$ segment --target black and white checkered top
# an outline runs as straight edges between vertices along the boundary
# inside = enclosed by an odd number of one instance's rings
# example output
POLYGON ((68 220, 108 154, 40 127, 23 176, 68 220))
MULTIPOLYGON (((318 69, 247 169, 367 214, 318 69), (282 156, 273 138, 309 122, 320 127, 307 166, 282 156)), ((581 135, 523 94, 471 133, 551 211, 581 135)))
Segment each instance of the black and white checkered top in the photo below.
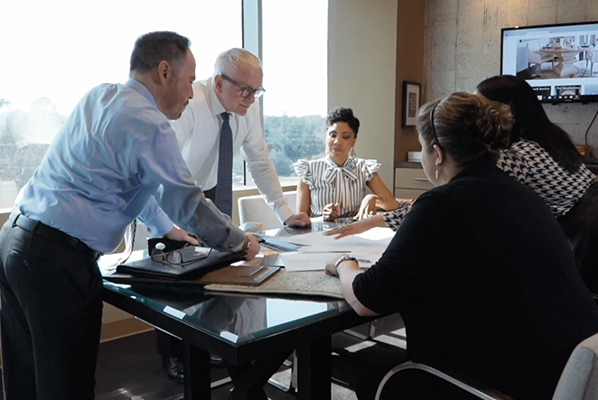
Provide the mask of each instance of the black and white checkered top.
MULTIPOLYGON (((514 177, 519 181, 533 189, 546 203, 556 218, 565 215, 575 204, 597 178, 583 163, 575 173, 570 173, 560 165, 536 142, 527 140, 520 140, 501 152, 497 162, 497 166, 514 177)), ((386 224, 393 230, 397 230, 402 221, 410 210, 411 206, 407 205, 385 215, 384 219, 386 224)))

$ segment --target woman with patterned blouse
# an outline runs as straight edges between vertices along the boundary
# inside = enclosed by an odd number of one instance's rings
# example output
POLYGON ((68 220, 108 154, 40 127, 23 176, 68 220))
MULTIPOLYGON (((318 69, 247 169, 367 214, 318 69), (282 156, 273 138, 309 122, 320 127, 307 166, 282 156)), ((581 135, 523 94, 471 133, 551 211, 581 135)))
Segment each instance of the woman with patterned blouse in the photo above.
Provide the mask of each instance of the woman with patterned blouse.
POLYGON ((358 219, 375 213, 377 208, 381 208, 386 211, 397 209, 399 205, 388 188, 377 173, 381 165, 375 160, 358 158, 351 156, 355 145, 360 124, 350 108, 339 108, 332 109, 327 118, 326 149, 326 157, 311 161, 300 159, 294 166, 299 179, 297 193, 298 212, 305 212, 312 217, 324 216, 325 220, 333 221, 340 217, 354 217, 358 219), (366 186, 374 193, 365 195, 366 186))
MULTIPOLYGON (((559 223, 573 248, 579 271, 585 283, 593 293, 598 293, 598 184, 595 176, 583 163, 580 155, 566 132, 550 121, 532 88, 524 79, 509 75, 503 75, 490 78, 480 83, 475 91, 478 96, 510 105, 515 121, 511 136, 511 147, 501 151, 497 165, 521 182, 530 187, 544 200, 559 223)), ((411 204, 404 204, 396 211, 329 232, 340 237, 363 232, 376 226, 388 226, 396 231, 411 208, 411 204)))
POLYGON ((582 162, 581 156, 567 133, 549 120, 542 105, 530 85, 523 79, 509 75, 491 77, 480 83, 475 93, 485 98, 506 104, 510 106, 515 119, 510 148, 503 152, 498 162, 498 166, 532 189, 543 198, 558 221, 574 251, 578 268, 584 281, 593 293, 598 293, 598 184, 595 176, 582 162))

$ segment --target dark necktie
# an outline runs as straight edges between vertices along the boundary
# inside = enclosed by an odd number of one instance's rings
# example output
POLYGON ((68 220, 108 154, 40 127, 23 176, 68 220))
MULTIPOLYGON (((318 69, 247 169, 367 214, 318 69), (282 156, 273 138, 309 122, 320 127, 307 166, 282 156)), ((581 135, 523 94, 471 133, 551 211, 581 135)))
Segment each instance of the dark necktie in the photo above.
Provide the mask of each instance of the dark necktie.
POLYGON ((232 167, 233 163, 232 140, 232 131, 229 122, 229 115, 226 111, 221 114, 223 121, 220 135, 219 150, 218 173, 215 203, 221 212, 230 216, 232 215, 232 167))

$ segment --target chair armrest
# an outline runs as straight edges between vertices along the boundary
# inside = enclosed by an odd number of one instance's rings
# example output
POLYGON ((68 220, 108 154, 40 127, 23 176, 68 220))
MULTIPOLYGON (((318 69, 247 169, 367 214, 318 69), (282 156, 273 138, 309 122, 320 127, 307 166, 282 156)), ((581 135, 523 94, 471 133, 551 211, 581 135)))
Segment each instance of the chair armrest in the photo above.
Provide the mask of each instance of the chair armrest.
POLYGON ((375 400, 379 400, 384 386, 390 378, 402 370, 413 369, 420 370, 438 377, 472 394, 481 399, 488 400, 513 400, 512 398, 499 392, 496 390, 465 377, 460 376, 458 379, 432 367, 424 364, 408 361, 391 369, 384 377, 379 385, 376 393, 375 400))

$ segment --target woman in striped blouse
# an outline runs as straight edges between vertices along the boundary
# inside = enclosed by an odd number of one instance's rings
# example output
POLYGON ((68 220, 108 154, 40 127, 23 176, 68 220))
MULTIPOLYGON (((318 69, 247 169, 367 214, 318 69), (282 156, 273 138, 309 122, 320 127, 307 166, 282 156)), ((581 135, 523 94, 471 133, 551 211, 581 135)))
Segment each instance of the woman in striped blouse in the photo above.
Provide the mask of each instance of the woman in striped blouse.
POLYGON ((359 128, 359 121, 353 114, 351 108, 339 108, 332 109, 326 120, 327 127, 326 140, 326 157, 310 161, 301 159, 294 164, 295 170, 300 179, 297 188, 298 212, 305 212, 312 217, 324 216, 325 220, 334 220, 340 217, 354 217, 358 219, 376 213, 377 207, 388 211, 396 209, 400 206, 388 188, 377 173, 380 165, 376 160, 357 158, 351 155, 356 142, 359 128), (366 186, 374 193, 365 195, 366 186))

